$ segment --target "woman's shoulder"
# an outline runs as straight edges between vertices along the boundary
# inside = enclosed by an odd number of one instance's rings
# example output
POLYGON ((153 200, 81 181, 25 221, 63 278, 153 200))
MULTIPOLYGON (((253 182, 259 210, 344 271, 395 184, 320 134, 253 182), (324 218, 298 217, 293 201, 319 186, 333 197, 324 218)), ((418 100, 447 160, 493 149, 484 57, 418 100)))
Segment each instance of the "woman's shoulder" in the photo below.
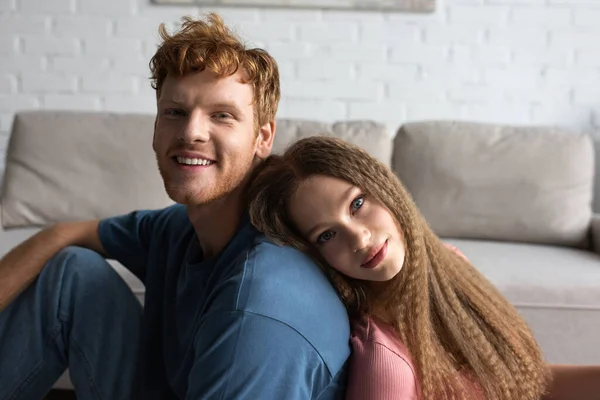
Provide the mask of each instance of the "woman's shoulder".
POLYGON ((409 351, 396 332, 391 326, 376 319, 364 315, 358 318, 352 319, 352 326, 351 341, 354 351, 360 350, 365 351, 377 347, 395 355, 405 361, 412 370, 413 365, 409 351))
POLYGON ((406 351, 406 348, 398 335, 392 326, 368 315, 362 315, 356 318, 351 318, 352 330, 352 337, 361 340, 366 340, 380 342, 383 344, 397 345, 401 347, 406 351))
POLYGON ((351 337, 352 349, 347 397, 351 400, 368 398, 380 400, 385 399, 414 400, 418 399, 418 385, 414 368, 408 351, 392 327, 369 317, 363 317, 352 320, 352 333, 351 337))

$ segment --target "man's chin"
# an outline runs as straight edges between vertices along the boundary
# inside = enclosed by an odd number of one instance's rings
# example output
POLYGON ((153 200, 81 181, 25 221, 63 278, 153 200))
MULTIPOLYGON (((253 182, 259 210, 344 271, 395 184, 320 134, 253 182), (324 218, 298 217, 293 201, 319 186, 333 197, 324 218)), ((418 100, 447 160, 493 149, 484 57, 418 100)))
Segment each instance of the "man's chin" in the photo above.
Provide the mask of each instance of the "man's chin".
POLYGON ((219 194, 214 192, 206 193, 196 193, 184 190, 171 189, 167 188, 167 193, 170 198, 176 203, 188 206, 189 207, 194 207, 205 206, 213 203, 226 196, 226 194, 219 195, 219 194))
POLYGON ((170 199, 179 204, 188 205, 193 205, 197 203, 203 203, 207 202, 206 195, 199 195, 188 190, 182 189, 177 187, 173 187, 165 186, 166 192, 170 199))

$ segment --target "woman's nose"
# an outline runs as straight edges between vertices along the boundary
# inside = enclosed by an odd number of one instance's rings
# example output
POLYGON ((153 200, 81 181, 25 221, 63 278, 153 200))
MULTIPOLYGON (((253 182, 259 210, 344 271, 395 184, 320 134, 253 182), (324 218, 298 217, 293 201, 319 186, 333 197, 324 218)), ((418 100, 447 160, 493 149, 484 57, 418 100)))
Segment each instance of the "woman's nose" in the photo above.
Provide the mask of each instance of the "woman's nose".
POLYGON ((362 225, 357 225, 351 229, 350 235, 352 240, 352 247, 354 252, 358 252, 358 251, 362 250, 368 246, 370 242, 371 236, 370 230, 366 227, 362 225))

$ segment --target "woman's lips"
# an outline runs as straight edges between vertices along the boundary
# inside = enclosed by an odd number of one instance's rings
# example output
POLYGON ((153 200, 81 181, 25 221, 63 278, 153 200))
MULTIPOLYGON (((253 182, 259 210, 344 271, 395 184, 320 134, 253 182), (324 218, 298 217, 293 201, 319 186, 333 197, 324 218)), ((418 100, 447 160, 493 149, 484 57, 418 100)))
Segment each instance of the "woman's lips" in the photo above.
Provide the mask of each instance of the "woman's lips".
POLYGON ((384 259, 387 253, 388 245, 388 241, 387 239, 384 243, 374 256, 369 260, 365 263, 360 266, 368 269, 372 269, 378 266, 384 259))

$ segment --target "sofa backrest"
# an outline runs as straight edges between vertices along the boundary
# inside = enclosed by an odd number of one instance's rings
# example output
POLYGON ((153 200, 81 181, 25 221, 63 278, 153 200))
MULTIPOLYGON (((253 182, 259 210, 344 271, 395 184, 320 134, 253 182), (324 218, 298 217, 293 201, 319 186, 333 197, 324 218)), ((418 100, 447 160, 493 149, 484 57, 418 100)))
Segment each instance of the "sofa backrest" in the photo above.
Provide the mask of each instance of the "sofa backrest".
MULTIPOLYGON (((365 121, 338 122, 332 124, 303 120, 278 119, 273 153, 279 153, 300 138, 321 134, 338 136, 362 147, 375 157, 393 168, 404 183, 435 232, 440 236, 549 243, 576 246, 583 245, 589 227, 594 186, 594 158, 593 145, 589 136, 546 128, 505 126, 461 122, 439 121, 405 124, 392 139, 382 124, 365 121)), ((108 217, 137 209, 154 209, 173 204, 165 192, 151 147, 154 115, 75 112, 30 111, 17 113, 8 147, 0 208, 3 228, 41 226, 58 221, 108 217)))
MULTIPOLYGON (((0 201, 3 228, 34 227, 62 221, 102 218, 124 213, 137 209, 157 209, 173 204, 165 192, 151 145, 153 132, 154 115, 147 115, 57 111, 31 111, 18 113, 15 117, 7 151, 2 194, 0 201)), ((298 138, 322 134, 337 135, 361 146, 388 165, 391 158, 391 141, 383 125, 370 122, 343 122, 330 124, 308 121, 278 119, 273 152, 280 152, 298 138)))
POLYGON ((401 127, 394 140, 392 167, 404 183, 431 227, 438 235, 448 237, 517 241, 582 247, 586 246, 591 219, 594 184, 594 147, 590 136, 543 127, 521 127, 450 121, 433 121, 407 124, 401 127))
POLYGON ((145 209, 161 208, 172 203, 165 193, 152 150, 153 118, 145 115, 126 115, 80 112, 31 111, 19 113, 15 116, 7 151, 1 202, 2 224, 4 228, 30 227, 43 226, 52 222, 85 219, 92 219, 121 214, 131 210, 133 206, 145 209))
POLYGON ((316 135, 330 135, 339 137, 361 147, 384 164, 390 166, 392 150, 392 143, 391 138, 384 125, 370 121, 353 121, 337 122, 330 124, 315 121, 301 120, 282 119, 277 121, 276 135, 274 142, 273 153, 280 153, 293 143, 299 139, 316 135))

